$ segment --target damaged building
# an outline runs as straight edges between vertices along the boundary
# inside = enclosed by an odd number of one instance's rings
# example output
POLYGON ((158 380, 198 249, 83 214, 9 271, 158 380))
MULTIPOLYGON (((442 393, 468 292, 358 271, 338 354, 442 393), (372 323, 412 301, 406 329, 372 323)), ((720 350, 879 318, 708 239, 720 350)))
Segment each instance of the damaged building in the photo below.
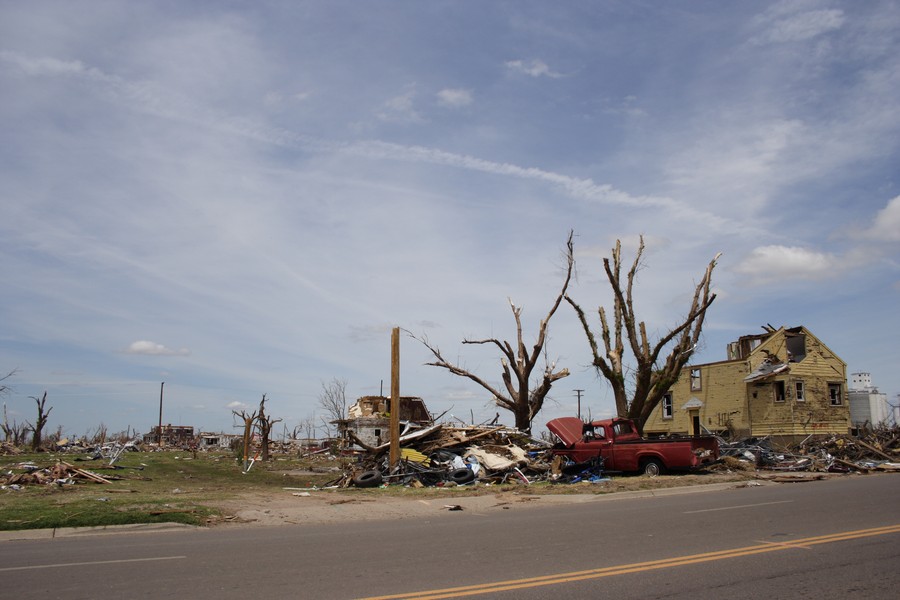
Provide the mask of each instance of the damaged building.
POLYGON ((814 434, 846 434, 850 426, 850 413, 847 389, 846 363, 805 327, 778 328, 767 326, 763 334, 743 336, 727 346, 727 360, 683 367, 679 378, 671 387, 644 426, 646 435, 697 435, 708 432, 740 437, 774 436, 788 441, 814 434))
POLYGON ((195 440, 193 426, 180 426, 168 424, 166 425, 152 427, 150 433, 143 435, 144 444, 155 444, 161 441, 162 445, 183 446, 191 445, 195 440))
MULTIPOLYGON (((331 422, 337 426, 339 436, 344 447, 352 447, 355 442, 352 438, 351 433, 360 441, 370 446, 379 446, 390 441, 390 421, 391 399, 383 396, 365 396, 360 398, 348 410, 348 418, 331 422)), ((401 396, 399 400, 399 418, 401 422, 401 428, 408 427, 426 426, 433 423, 433 419, 426 406, 423 399, 419 397, 401 396)))

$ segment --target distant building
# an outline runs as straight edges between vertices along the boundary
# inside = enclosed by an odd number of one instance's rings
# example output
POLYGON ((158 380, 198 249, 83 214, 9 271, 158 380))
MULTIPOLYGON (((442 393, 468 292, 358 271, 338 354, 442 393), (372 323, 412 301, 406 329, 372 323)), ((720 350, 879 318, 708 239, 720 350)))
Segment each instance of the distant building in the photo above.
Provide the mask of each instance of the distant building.
POLYGON ((233 441, 242 440, 242 436, 237 434, 213 433, 205 432, 200 434, 199 439, 199 448, 207 450, 225 449, 229 449, 233 441))
POLYGON ((872 385, 871 376, 869 372, 858 372, 851 375, 849 398, 851 427, 856 428, 879 426, 888 424, 892 416, 886 394, 880 393, 876 387, 872 385))
MULTIPOLYGON (((194 443, 194 428, 191 426, 176 426, 169 424, 161 427, 162 436, 161 441, 163 445, 186 446, 194 443)), ((150 433, 143 435, 144 442, 150 444, 157 444, 160 440, 160 426, 152 426, 150 433)))

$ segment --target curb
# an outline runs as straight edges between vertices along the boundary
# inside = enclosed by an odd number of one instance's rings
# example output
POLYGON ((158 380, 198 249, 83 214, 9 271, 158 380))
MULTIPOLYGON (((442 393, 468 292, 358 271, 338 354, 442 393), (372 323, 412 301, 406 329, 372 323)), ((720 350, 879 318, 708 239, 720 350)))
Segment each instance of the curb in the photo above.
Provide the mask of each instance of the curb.
POLYGON ((31 529, 7 531, 0 531, 0 542, 7 541, 49 539, 73 537, 141 533, 152 533, 179 530, 203 529, 197 526, 178 523, 154 523, 150 524, 134 524, 88 527, 74 527, 50 529, 31 529))

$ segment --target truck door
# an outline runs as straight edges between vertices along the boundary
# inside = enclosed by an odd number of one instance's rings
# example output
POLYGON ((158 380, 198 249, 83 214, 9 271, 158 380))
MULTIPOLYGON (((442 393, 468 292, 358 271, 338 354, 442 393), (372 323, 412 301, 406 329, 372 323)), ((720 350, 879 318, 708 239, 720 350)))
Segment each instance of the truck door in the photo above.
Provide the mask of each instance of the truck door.
POLYGON ((589 457, 598 456, 602 457, 605 465, 612 460, 611 453, 612 444, 605 427, 601 425, 597 425, 586 429, 584 437, 584 444, 585 448, 591 450, 583 455, 586 461, 589 457))

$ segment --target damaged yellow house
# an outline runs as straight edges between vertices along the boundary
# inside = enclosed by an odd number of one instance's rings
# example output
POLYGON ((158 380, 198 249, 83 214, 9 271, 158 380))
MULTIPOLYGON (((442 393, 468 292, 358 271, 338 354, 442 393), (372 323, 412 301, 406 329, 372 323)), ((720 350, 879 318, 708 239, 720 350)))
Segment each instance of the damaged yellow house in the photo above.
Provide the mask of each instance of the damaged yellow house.
POLYGON ((733 438, 772 436, 780 438, 806 437, 811 434, 846 434, 851 426, 846 381, 846 363, 804 327, 774 329, 770 325, 763 334, 745 336, 728 345, 728 360, 684 367, 678 380, 669 390, 643 427, 645 435, 696 435, 709 432, 730 433, 733 438))

